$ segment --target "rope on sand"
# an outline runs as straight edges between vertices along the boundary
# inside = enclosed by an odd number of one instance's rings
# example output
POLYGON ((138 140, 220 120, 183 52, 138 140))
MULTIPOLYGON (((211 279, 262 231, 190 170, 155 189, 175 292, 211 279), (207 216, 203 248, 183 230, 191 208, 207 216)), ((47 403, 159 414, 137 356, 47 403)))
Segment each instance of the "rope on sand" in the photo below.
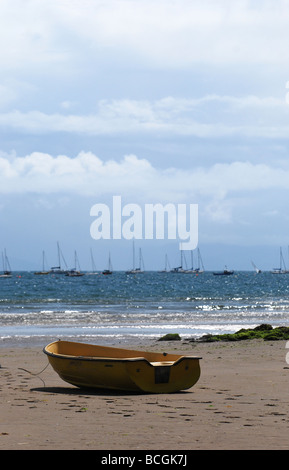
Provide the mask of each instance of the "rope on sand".
POLYGON ((45 383, 44 380, 40 377, 39 376, 40 374, 44 372, 47 367, 49 366, 49 361, 46 366, 39 372, 38 373, 34 373, 26 369, 22 368, 17 368, 20 370, 22 370, 34 376, 37 376, 42 382, 45 387, 45 383))

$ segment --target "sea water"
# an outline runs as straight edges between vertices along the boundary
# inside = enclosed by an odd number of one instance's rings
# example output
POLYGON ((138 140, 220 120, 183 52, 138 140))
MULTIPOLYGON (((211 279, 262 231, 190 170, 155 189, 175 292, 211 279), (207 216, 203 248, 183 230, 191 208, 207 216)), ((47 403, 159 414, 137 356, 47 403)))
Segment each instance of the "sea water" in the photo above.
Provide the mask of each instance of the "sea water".
POLYGON ((183 338, 198 338, 205 334, 233 333, 242 328, 254 327, 262 323, 268 323, 275 327, 289 324, 289 274, 282 274, 246 272, 237 272, 229 276, 215 276, 212 272, 194 273, 147 272, 131 275, 121 272, 115 272, 110 275, 97 274, 93 275, 86 274, 81 277, 71 277, 59 274, 37 275, 28 272, 12 273, 11 278, 0 278, 0 345, 15 344, 44 345, 48 342, 60 339, 91 342, 102 344, 136 344, 143 339, 157 339, 168 333, 177 333, 183 338))

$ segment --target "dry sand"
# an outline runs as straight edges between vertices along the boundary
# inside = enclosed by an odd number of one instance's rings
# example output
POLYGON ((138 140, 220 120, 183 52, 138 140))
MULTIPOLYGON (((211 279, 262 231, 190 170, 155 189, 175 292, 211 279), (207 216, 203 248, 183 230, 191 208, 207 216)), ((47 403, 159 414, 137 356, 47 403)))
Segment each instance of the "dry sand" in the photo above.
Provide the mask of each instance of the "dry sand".
POLYGON ((260 339, 235 343, 211 343, 149 342, 145 348, 149 350, 158 350, 202 356, 201 365, 201 376, 197 384, 188 391, 171 394, 144 395, 121 393, 83 391, 62 381, 49 365, 39 376, 33 375, 22 369, 38 374, 49 363, 41 348, 0 347, 0 391, 1 395, 0 412, 0 450, 55 450, 142 450, 249 449, 289 449, 289 367, 286 362, 286 345, 284 341, 266 342, 260 339))

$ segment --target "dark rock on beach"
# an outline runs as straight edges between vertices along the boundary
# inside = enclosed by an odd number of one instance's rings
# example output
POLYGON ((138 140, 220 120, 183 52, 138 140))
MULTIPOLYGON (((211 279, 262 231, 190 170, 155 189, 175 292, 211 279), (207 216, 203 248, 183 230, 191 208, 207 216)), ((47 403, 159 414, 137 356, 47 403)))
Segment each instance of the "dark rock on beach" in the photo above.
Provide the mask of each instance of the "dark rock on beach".
POLYGON ((158 339, 158 341, 180 341, 181 339, 182 338, 178 335, 180 334, 174 333, 169 333, 158 339))

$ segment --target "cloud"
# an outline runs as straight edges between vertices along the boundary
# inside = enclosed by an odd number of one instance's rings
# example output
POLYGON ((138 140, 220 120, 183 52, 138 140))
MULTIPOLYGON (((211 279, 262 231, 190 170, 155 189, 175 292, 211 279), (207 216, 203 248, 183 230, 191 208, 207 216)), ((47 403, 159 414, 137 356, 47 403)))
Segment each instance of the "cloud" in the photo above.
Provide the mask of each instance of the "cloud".
POLYGON ((40 73, 43 68, 47 71, 51 65, 62 64, 68 57, 67 50, 65 50, 65 42, 59 42, 60 36, 57 32, 58 26, 56 19, 53 12, 47 4, 33 0, 28 0, 24 2, 20 0, 16 0, 13 4, 7 0, 2 0, 0 7, 0 41, 7 46, 2 47, 0 53, 0 61, 2 71, 14 71, 23 69, 35 72, 37 69, 40 73))
POLYGON ((134 155, 126 155, 121 161, 111 160, 105 162, 91 152, 80 152, 74 159, 64 155, 54 157, 48 154, 35 152, 24 157, 1 154, 0 159, 0 193, 5 194, 33 193, 44 194, 54 193, 73 194, 88 196, 97 196, 121 194, 136 198, 164 200, 175 202, 188 198, 194 199, 195 203, 201 198, 212 201, 222 201, 229 195, 240 193, 248 194, 266 190, 289 190, 289 167, 273 166, 262 164, 253 164, 249 162, 235 162, 224 164, 213 164, 209 168, 199 167, 187 169, 168 168, 162 169, 155 167, 146 159, 141 159, 134 155))
POLYGON ((61 109, 62 108, 66 110, 67 110, 75 106, 76 104, 77 103, 67 100, 60 102, 61 109))
POLYGON ((4 153, 0 158, 0 190, 1 194, 34 193, 44 194, 51 193, 60 193, 90 195, 97 194, 97 195, 110 193, 116 190, 123 190, 136 187, 134 185, 139 183, 139 187, 144 185, 141 181, 143 177, 149 177, 155 171, 147 161, 138 159, 134 156, 125 156, 121 162, 112 161, 104 162, 92 153, 86 152, 81 152, 74 158, 70 158, 64 155, 54 157, 48 154, 38 152, 34 152, 24 157, 10 156, 4 156, 4 153))
MULTIPOLYGON (((284 94, 284 100, 271 97, 260 98, 252 95, 240 97, 213 95, 207 95, 198 99, 168 97, 157 100, 99 100, 96 112, 89 114, 68 114, 54 113, 50 114, 39 111, 20 112, 16 110, 0 114, 0 128, 7 130, 15 130, 29 134, 45 134, 62 132, 86 135, 90 136, 120 134, 145 134, 208 137, 244 136, 249 137, 280 138, 288 136, 289 124, 289 107, 286 103, 284 94)), ((67 109, 71 106, 71 102, 65 102, 61 104, 67 109)))
POLYGON ((0 32, 1 43, 10 45, 0 49, 0 61, 2 68, 18 70, 24 67, 32 67, 40 73, 44 66, 46 72, 52 73, 51 65, 57 66, 58 71, 66 73, 68 64, 73 68, 76 61, 83 61, 84 56, 95 64, 100 60, 113 67, 112 57, 127 62, 143 63, 154 68, 173 67, 189 67, 193 64, 276 64, 283 65, 288 58, 288 24, 289 14, 287 1, 279 0, 269 0, 263 2, 252 0, 240 0, 234 3, 223 0, 192 1, 188 0, 148 0, 144 1, 126 0, 51 0, 47 2, 15 0, 14 1, 2 0, 0 8, 1 27, 0 32))
POLYGON ((182 0, 176 2, 172 0, 149 0, 142 2, 131 0, 110 0, 106 2, 93 0, 75 1, 63 1, 52 2, 52 7, 59 20, 81 38, 85 38, 98 54, 100 44, 106 52, 111 49, 124 51, 142 59, 156 67, 169 66, 188 66, 194 63, 266 63, 283 63, 288 56, 287 40, 288 36, 288 21, 289 15, 287 2, 282 0, 261 2, 242 0, 236 2, 220 1, 182 0))
POLYGON ((121 196, 123 205, 128 203, 143 204, 172 203, 199 204, 199 239, 204 243, 220 241, 222 243, 263 243, 266 238, 278 244, 280 237, 286 238, 288 231, 288 211, 287 204, 289 185, 289 165, 285 162, 266 164, 255 164, 248 162, 215 163, 207 167, 193 167, 184 169, 172 167, 160 168, 145 159, 139 158, 133 154, 124 156, 121 160, 112 159, 108 161, 104 161, 91 152, 81 152, 73 158, 63 155, 53 156, 47 153, 34 152, 22 157, 1 152, 0 158, 1 219, 7 230, 15 231, 15 223, 18 227, 21 219, 27 233, 29 225, 34 224, 41 230, 42 225, 47 228, 46 237, 55 236, 55 227, 70 230, 76 220, 81 220, 82 227, 87 227, 91 222, 89 215, 91 207, 98 203, 112 204, 112 196, 121 196))

